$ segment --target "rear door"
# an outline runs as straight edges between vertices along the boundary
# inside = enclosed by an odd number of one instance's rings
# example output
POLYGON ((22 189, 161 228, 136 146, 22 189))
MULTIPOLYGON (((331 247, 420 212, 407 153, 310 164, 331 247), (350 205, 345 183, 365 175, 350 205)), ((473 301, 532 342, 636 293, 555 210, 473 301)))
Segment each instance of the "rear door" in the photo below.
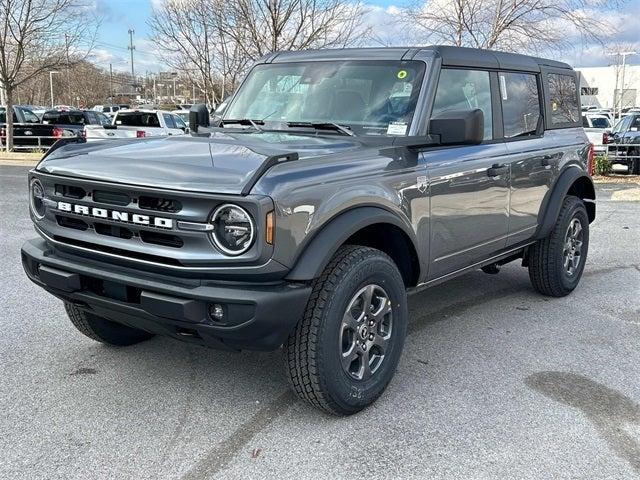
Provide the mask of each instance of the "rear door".
POLYGON ((542 114, 542 92, 540 75, 532 72, 499 72, 500 98, 500 106, 502 114, 504 139, 510 158, 511 173, 509 234, 508 245, 512 245, 527 239, 533 235, 537 226, 538 213, 543 200, 549 190, 558 166, 561 150, 553 148, 553 141, 545 135, 542 114))
POLYGON ((508 245, 514 245, 531 239, 537 228, 544 199, 549 192, 562 166, 575 157, 576 147, 588 141, 583 129, 579 106, 577 81, 574 71, 563 69, 543 70, 540 74, 521 72, 500 72, 500 92, 505 141, 511 158, 510 216, 508 245), (544 128, 536 129, 537 125, 544 128))
POLYGON ((465 110, 478 108, 483 111, 485 130, 483 143, 479 145, 438 148, 424 152, 430 188, 430 279, 437 278, 480 261, 505 247, 508 230, 508 218, 509 172, 505 143, 495 140, 496 126, 491 91, 496 89, 497 77, 485 70, 442 69, 434 101, 433 114, 449 110, 465 110))

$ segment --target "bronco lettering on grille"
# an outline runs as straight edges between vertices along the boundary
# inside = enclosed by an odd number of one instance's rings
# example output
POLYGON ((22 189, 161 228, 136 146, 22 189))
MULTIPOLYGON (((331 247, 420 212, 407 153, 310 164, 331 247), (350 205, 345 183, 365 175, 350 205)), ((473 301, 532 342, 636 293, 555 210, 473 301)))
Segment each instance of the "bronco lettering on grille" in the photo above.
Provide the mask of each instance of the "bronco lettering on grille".
POLYGON ((82 205, 67 203, 69 202, 58 202, 57 207, 60 211, 72 213, 123 222, 169 229, 173 227, 173 219, 158 217, 152 217, 148 215, 140 214, 132 214, 126 212, 82 205))

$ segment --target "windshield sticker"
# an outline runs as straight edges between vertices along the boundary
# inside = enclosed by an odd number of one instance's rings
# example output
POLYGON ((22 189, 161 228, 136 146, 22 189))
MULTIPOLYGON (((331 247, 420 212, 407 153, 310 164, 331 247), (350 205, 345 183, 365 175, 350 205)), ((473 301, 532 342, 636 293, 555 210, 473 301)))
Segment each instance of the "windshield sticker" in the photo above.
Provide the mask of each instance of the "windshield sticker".
POLYGON ((397 74, 397 78, 399 79, 403 79, 407 77, 407 71, 405 70, 400 70, 397 74))
POLYGON ((402 122, 393 122, 388 125, 387 130, 387 135, 406 135, 407 125, 406 123, 402 122))

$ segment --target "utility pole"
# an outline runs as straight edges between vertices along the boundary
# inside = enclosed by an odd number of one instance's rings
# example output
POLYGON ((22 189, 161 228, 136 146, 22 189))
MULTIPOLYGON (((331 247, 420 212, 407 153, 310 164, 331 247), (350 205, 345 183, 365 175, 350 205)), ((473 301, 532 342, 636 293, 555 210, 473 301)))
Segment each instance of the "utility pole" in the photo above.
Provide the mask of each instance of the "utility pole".
POLYGON ((64 35, 65 39, 66 57, 66 72, 67 90, 69 105, 73 105, 73 101, 71 93, 70 73, 69 50, 69 40, 68 35, 66 32, 64 35))
MULTIPOLYGON (((628 51, 626 52, 612 52, 607 55, 616 56, 616 67, 618 67, 618 62, 620 57, 622 57, 621 74, 621 80, 620 84, 619 95, 617 99, 614 98, 614 118, 616 118, 615 111, 617 110, 618 113, 617 118, 621 118, 622 114, 624 91, 625 93, 625 81, 626 59, 627 56, 635 55, 638 53, 634 51, 628 51)), ((616 90, 617 88, 617 71, 616 73, 616 90)))
POLYGON ((130 37, 130 43, 128 47, 131 53, 131 69, 132 81, 134 89, 136 84, 135 77, 134 64, 134 60, 133 51, 135 50, 135 46, 133 44, 133 34, 136 32, 132 29, 128 29, 128 33, 130 37))
POLYGON ((621 79, 620 104, 620 110, 619 108, 620 116, 622 113, 623 104, 623 100, 625 89, 625 79, 626 59, 627 55, 634 55, 638 52, 632 51, 630 52, 623 52, 619 54, 622 56, 622 68, 621 79))
POLYGON ((113 104, 113 76, 112 65, 110 62, 109 67, 109 87, 110 99, 110 103, 113 104))

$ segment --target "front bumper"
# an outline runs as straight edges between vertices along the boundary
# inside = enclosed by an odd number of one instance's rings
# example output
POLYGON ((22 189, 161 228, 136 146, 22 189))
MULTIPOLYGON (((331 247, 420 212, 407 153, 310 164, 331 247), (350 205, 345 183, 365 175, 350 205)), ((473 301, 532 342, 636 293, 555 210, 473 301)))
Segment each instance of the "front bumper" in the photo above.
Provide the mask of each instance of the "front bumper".
POLYGON ((35 283, 56 296, 98 316, 142 330, 212 347, 230 349, 273 350, 282 344, 302 315, 311 292, 309 284, 284 282, 264 284, 250 284, 238 282, 216 282, 208 280, 176 278, 63 255, 52 248, 42 239, 26 241, 22 248, 22 263, 27 276, 35 283), (225 316, 222 322, 213 321, 209 316, 209 306, 215 303, 222 304, 225 316))

